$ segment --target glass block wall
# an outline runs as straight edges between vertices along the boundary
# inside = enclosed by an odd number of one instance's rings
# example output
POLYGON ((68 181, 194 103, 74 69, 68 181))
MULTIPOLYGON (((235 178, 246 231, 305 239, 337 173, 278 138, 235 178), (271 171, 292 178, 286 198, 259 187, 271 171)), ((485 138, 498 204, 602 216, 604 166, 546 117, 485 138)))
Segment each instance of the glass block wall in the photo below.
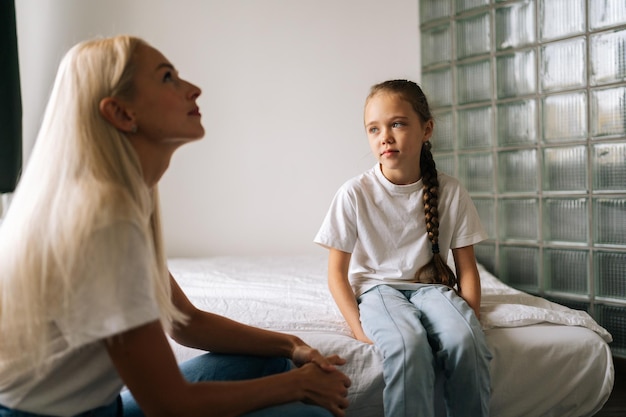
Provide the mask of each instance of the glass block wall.
POLYGON ((422 84, 435 114, 436 130, 432 142, 438 168, 459 178, 471 194, 490 239, 476 247, 477 258, 485 267, 510 285, 574 308, 586 310, 614 336, 612 347, 615 356, 626 356, 626 0, 420 0, 422 84))

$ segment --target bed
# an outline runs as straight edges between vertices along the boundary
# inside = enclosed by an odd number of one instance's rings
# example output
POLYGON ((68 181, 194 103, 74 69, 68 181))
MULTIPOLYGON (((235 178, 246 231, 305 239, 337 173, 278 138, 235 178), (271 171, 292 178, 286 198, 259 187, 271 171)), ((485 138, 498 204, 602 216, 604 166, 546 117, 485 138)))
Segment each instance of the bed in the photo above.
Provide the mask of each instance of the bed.
MULTIPOLYGON (((611 352, 608 345, 612 336, 584 312, 568 308, 508 287, 479 264, 482 289, 481 320, 493 358, 491 365, 492 388, 491 415, 495 417, 573 417, 590 416, 597 412, 607 400, 613 387, 614 373, 611 352)), ((191 259, 173 258, 168 261, 171 272, 192 302, 198 307, 255 326, 295 334, 325 354, 338 353, 349 361, 342 369, 351 379, 349 417, 383 417, 382 396, 383 385, 381 359, 376 347, 356 341, 333 301, 326 284, 326 254, 299 256, 216 257, 191 259)), ((203 352, 178 345, 171 341, 177 360, 183 361, 203 352)), ((435 400, 438 416, 445 416, 442 393, 443 378, 438 375, 435 400)))

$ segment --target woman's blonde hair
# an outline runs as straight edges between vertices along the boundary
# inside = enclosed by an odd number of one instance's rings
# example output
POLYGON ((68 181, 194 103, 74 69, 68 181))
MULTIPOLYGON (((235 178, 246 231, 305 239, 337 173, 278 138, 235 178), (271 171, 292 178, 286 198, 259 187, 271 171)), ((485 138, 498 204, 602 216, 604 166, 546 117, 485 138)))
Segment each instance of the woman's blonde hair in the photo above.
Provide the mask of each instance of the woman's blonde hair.
POLYGON ((128 35, 82 42, 70 49, 61 62, 36 142, 26 169, 19 183, 10 208, 0 228, 0 333, 0 363, 15 369, 17 357, 24 366, 40 365, 49 346, 51 312, 66 311, 71 293, 77 282, 90 277, 73 276, 72 270, 80 258, 86 239, 96 230, 121 220, 132 222, 140 227, 154 252, 153 272, 155 296, 160 307, 162 321, 166 328, 176 321, 185 321, 185 316, 171 303, 171 291, 161 235, 157 189, 149 189, 143 179, 139 160, 127 137, 104 119, 99 110, 100 101, 106 97, 132 98, 134 93, 133 80, 136 64, 133 58, 135 50, 143 41, 128 35))

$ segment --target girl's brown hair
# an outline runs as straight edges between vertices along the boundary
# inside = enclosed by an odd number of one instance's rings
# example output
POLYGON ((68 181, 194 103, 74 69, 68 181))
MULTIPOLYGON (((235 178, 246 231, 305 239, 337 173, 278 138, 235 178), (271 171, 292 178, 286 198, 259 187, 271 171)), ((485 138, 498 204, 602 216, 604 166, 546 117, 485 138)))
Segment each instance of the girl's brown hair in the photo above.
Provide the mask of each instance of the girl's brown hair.
MULTIPOLYGON (((431 152, 431 144, 428 140, 422 147, 420 159, 420 169, 422 174, 424 209, 427 234, 432 246, 433 257, 428 263, 420 268, 416 274, 416 281, 423 283, 434 283, 443 284, 453 288, 457 285, 457 278, 440 254, 438 242, 439 236, 439 223, 438 196, 439 186, 435 161, 431 152)), ((381 92, 393 93, 410 104, 423 123, 433 119, 426 97, 419 85, 411 81, 405 80, 390 80, 374 85, 371 89, 366 101, 381 92)))

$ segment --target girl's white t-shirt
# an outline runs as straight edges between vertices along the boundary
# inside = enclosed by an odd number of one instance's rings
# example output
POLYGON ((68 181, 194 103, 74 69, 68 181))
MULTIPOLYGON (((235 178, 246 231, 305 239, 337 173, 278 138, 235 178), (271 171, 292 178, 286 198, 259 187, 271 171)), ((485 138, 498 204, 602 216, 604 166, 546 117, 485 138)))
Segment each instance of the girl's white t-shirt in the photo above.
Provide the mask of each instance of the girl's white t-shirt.
POLYGON ((70 300, 69 314, 59 314, 52 312, 50 350, 46 357, 44 369, 38 373, 33 369, 18 376, 12 376, 9 380, 4 376, 12 370, 4 370, 5 375, 0 374, 0 405, 38 414, 65 416, 70 416, 111 403, 121 391, 123 383, 112 363, 105 348, 104 340, 125 331, 159 319, 159 311, 154 290, 151 262, 155 262, 151 244, 139 226, 131 222, 122 221, 96 231, 84 248, 83 256, 74 270, 77 284, 70 300))
MULTIPOLYGON (((432 246, 427 237, 424 210, 422 181, 407 185, 396 185, 385 178, 378 163, 373 168, 345 182, 336 193, 314 242, 328 248, 333 248, 352 254, 349 270, 349 280, 357 297, 376 285, 387 284, 402 289, 413 288, 416 271, 432 259, 432 246)), ((476 209, 468 193, 455 178, 439 172, 439 198, 438 202, 439 220, 439 246, 442 257, 446 261, 449 250, 475 244, 487 238, 476 209)))

